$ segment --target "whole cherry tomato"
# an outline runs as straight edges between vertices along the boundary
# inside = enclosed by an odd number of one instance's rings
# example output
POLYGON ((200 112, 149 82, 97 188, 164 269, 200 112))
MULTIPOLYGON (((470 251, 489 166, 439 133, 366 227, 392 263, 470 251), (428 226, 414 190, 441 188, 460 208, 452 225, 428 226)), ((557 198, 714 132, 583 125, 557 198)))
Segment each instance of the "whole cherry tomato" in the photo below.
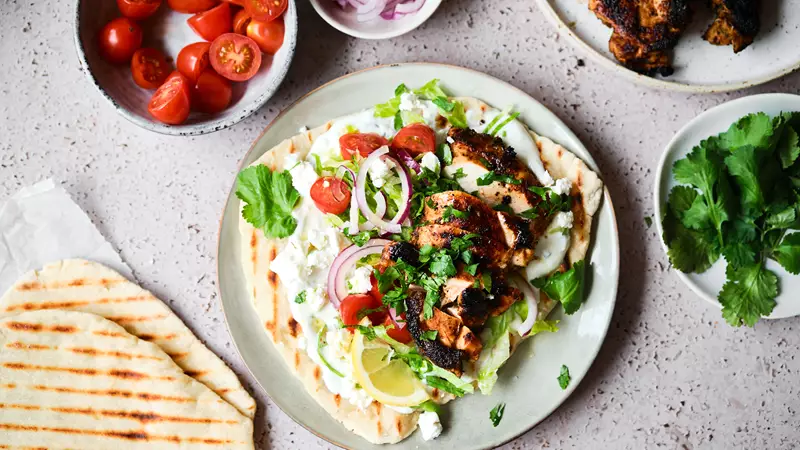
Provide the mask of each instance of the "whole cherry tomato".
POLYGON ((165 82, 155 93, 148 105, 148 110, 153 117, 162 122, 167 124, 176 125, 183 123, 188 117, 190 112, 190 83, 188 79, 178 71, 174 71, 169 76, 165 82))
POLYGON ((243 35, 247 35, 247 27, 251 20, 249 13, 245 10, 240 10, 234 15, 233 22, 233 32, 239 34, 243 35))
POLYGON ((389 145, 388 140, 376 133, 349 133, 341 136, 339 140, 340 148, 340 155, 346 160, 350 160, 356 152, 362 157, 367 157, 369 154, 383 146, 389 145))
POLYGON ((214 40, 211 45, 209 52, 210 63, 216 72, 232 81, 245 81, 253 77, 258 71, 261 65, 262 55, 258 45, 250 38, 233 33, 226 33, 214 40))
POLYGON ((219 4, 219 0, 166 0, 170 8, 178 12, 185 13, 194 14, 208 10, 219 4))
POLYGON ((328 176, 319 178, 310 188, 310 196, 319 210, 323 212, 337 215, 346 211, 350 204, 351 196, 351 192, 347 183, 340 179, 328 176))
POLYGON ((198 111, 206 113, 217 113, 222 111, 230 105, 232 94, 231 82, 210 69, 208 69, 199 76, 192 91, 192 107, 198 111))
POLYGON ((118 64, 129 63, 135 51, 141 47, 143 36, 142 29, 137 23, 126 17, 121 17, 111 21, 102 28, 99 35, 99 46, 101 54, 107 61, 118 64))
POLYGON ((284 40, 285 28, 283 20, 280 18, 269 22, 265 22, 253 19, 249 23, 246 28, 246 34, 257 43, 260 49, 265 53, 273 55, 278 52, 284 40))
POLYGON ((198 42, 187 45, 179 52, 177 60, 177 69, 193 83, 197 81, 198 77, 208 68, 210 63, 208 54, 211 43, 206 42, 198 42))
POLYGON ((163 0, 117 0, 117 4, 120 11, 125 17, 136 20, 142 20, 152 15, 157 11, 163 0))
POLYGON ((170 69, 162 52, 158 50, 150 48, 139 48, 134 54, 131 60, 131 69, 134 81, 139 86, 145 89, 157 89, 165 80, 170 73, 170 69))
POLYGON ((212 41, 224 33, 229 33, 232 27, 231 18, 231 10, 228 3, 223 2, 217 6, 207 11, 196 14, 187 20, 188 24, 199 36, 208 41, 212 41))
POLYGON ((268 22, 277 18, 288 8, 288 0, 244 0, 245 4, 245 8, 250 14, 252 18, 265 22, 268 22))

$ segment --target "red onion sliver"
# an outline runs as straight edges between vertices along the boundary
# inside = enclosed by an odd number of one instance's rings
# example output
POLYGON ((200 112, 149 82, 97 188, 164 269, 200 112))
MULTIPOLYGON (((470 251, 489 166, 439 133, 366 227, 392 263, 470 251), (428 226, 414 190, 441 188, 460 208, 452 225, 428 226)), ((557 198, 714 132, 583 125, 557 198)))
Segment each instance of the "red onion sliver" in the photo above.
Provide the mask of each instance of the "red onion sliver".
POLYGON ((385 233, 400 233, 402 230, 401 224, 408 216, 410 212, 412 191, 411 184, 411 178, 407 170, 394 158, 388 155, 389 150, 388 147, 382 147, 369 155, 362 164, 357 175, 356 186, 356 195, 358 207, 367 220, 385 233), (394 164, 394 168, 398 173, 401 183, 401 197, 403 204, 395 217, 388 222, 371 210, 367 204, 366 193, 366 185, 369 168, 380 160, 390 161, 394 164))
POLYGON ((395 12, 401 14, 406 14, 413 13, 421 9, 425 2, 425 0, 412 0, 408 2, 402 2, 395 7, 395 12))
POLYGON ((350 269, 359 259, 372 254, 378 254, 382 252, 385 245, 391 241, 383 239, 371 239, 362 247, 351 245, 340 252, 334 260, 330 268, 327 281, 327 291, 329 299, 334 306, 338 309, 342 299, 347 295, 345 277, 350 269))
POLYGON ((404 150, 400 149, 395 151, 395 153, 400 160, 410 169, 414 171, 416 174, 420 174, 422 171, 421 165, 415 160, 404 150))
POLYGON ((397 329, 402 329, 406 326, 406 322, 405 321, 399 322, 399 318, 395 308, 390 308, 389 311, 390 318, 397 329))

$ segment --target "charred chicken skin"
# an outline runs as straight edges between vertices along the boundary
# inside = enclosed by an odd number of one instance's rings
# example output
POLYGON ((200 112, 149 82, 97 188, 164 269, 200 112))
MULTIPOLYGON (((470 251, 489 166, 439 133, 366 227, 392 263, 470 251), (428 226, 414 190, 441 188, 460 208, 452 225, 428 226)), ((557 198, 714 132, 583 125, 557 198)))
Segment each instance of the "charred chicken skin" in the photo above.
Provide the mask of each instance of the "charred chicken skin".
POLYGON ((687 27, 691 18, 691 11, 688 0, 589 0, 589 8, 602 22, 614 30, 609 42, 609 50, 621 64, 637 72, 650 76, 658 74, 664 76, 671 75, 674 71, 671 64, 669 52, 676 44, 680 35, 687 27))
POLYGON ((760 29, 759 4, 758 0, 712 0, 711 2, 716 18, 704 34, 702 38, 714 45, 732 45, 735 53, 742 51, 753 42, 760 29))

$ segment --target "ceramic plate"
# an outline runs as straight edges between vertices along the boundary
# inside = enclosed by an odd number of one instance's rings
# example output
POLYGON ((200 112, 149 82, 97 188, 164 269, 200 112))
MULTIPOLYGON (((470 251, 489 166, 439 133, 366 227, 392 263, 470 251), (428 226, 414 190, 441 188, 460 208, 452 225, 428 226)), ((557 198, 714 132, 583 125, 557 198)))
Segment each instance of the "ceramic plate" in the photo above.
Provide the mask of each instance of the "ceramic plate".
MULTIPOLYGON (((672 176, 672 167, 676 161, 685 157, 695 146, 708 137, 725 131, 740 118, 751 113, 763 112, 773 117, 784 111, 800 111, 800 96, 785 94, 764 94, 739 99, 714 107, 692 120, 675 135, 664 151, 657 170, 657 180, 654 191, 655 213, 659 236, 663 235, 661 220, 670 190, 677 184, 672 176)), ((780 294, 776 300, 778 304, 768 319, 777 319, 800 315, 800 298, 797 294, 800 290, 800 276, 791 275, 773 260, 768 260, 767 267, 778 275, 779 279, 780 294)), ((717 296, 725 281, 725 262, 722 258, 707 271, 701 274, 688 274, 675 270, 679 277, 697 294, 712 304, 720 306, 717 296)), ((668 251, 662 239, 662 249, 668 251)))
MULTIPOLYGON (((409 449, 457 448, 461 450, 491 448, 514 438, 528 430, 548 416, 571 394, 588 371, 602 344, 612 316, 618 286, 619 264, 618 232, 611 200, 607 191, 597 215, 590 253, 592 280, 586 304, 576 314, 564 318, 559 308, 553 316, 562 320, 559 332, 552 334, 545 333, 523 343, 500 373, 500 381, 491 396, 471 395, 447 405, 443 417, 445 432, 434 441, 426 442, 417 433, 393 448, 409 449), (493 429, 488 412, 499 402, 507 402, 503 422, 493 429), (569 367, 573 381, 565 391, 560 389, 557 379, 562 363, 569 367)), ((484 74, 462 68, 433 64, 404 64, 374 68, 340 78, 308 94, 278 116, 254 144, 241 163, 245 167, 283 140, 296 134, 301 126, 314 127, 331 119, 371 107, 392 97, 395 87, 403 82, 410 86, 421 85, 434 78, 439 78, 447 91, 455 95, 473 95, 501 108, 512 104, 532 129, 571 149, 595 171, 596 165, 590 154, 572 132, 554 115, 539 103, 520 90, 484 74)), ((222 304, 233 339, 242 357, 254 376, 276 404, 297 422, 315 434, 339 446, 350 448, 387 448, 372 445, 348 431, 316 404, 290 372, 258 320, 241 268, 238 224, 239 202, 231 191, 222 216, 218 254, 218 275, 222 304)))
POLYGON ((761 84, 789 73, 800 67, 800 25, 800 10, 789 0, 765 0, 762 7, 761 31, 751 46, 738 54, 734 54, 730 46, 713 46, 702 39, 702 35, 713 17, 709 9, 700 4, 694 5, 694 16, 690 26, 683 34, 674 52, 674 74, 664 78, 653 78, 640 75, 619 65, 608 49, 608 42, 611 32, 588 8, 588 0, 536 0, 550 22, 556 26, 560 33, 587 52, 605 67, 633 81, 654 87, 683 91, 700 92, 716 92, 733 90, 761 84))

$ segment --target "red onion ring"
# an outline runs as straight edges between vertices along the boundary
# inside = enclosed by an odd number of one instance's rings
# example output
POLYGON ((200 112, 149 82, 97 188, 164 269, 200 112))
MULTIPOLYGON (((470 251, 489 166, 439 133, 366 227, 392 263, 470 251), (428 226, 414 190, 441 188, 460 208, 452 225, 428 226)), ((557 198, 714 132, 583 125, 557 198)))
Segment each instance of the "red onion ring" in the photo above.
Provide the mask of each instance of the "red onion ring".
POLYGON ((351 245, 340 252, 334 260, 330 268, 327 281, 327 291, 329 299, 334 306, 338 309, 342 299, 347 296, 347 291, 345 277, 350 270, 360 258, 374 254, 380 254, 387 243, 392 242, 384 239, 371 239, 362 247, 351 245))
POLYGON ((385 233, 400 233, 402 229, 401 223, 407 218, 410 212, 412 191, 411 182, 411 177, 407 170, 394 158, 388 155, 389 151, 388 147, 383 147, 371 153, 362 164, 357 175, 356 186, 356 195, 358 208, 368 221, 385 233), (366 197, 366 185, 369 168, 379 160, 390 161, 394 164, 394 168, 398 173, 401 183, 401 197, 403 204, 396 215, 388 222, 371 210, 368 205, 366 197))
POLYGON ((538 315, 538 305, 539 291, 530 285, 525 279, 515 273, 509 278, 515 286, 521 290, 522 292, 528 307, 528 313, 526 319, 518 325, 512 326, 519 335, 523 337, 528 335, 533 327, 538 315))
POLYGON ((395 153, 400 160, 410 169, 414 171, 417 174, 421 174, 422 170, 421 165, 408 154, 405 150, 400 149, 395 151, 395 153))
POLYGON ((392 321, 394 325, 397 329, 403 329, 406 325, 406 321, 398 322, 399 318, 399 316, 397 313, 395 308, 390 308, 389 310, 389 314, 392 321))

